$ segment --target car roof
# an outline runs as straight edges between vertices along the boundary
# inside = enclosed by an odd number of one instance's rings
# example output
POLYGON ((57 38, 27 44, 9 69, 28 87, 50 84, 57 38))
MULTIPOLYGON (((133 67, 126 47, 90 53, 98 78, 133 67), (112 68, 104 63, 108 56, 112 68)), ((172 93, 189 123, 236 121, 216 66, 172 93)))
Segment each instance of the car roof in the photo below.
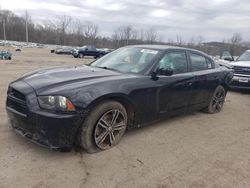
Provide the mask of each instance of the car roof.
POLYGON ((199 53, 204 55, 208 57, 209 57, 209 55, 201 51, 195 49, 180 47, 176 46, 164 45, 156 45, 146 44, 144 45, 130 45, 127 47, 132 47, 145 48, 157 50, 172 50, 170 49, 175 50, 176 48, 176 50, 180 49, 181 50, 186 50, 199 53))
POLYGON ((162 50, 173 49, 186 49, 186 48, 174 46, 166 45, 158 45, 150 44, 147 44, 143 45, 129 45, 126 47, 131 47, 146 48, 158 50, 162 50))

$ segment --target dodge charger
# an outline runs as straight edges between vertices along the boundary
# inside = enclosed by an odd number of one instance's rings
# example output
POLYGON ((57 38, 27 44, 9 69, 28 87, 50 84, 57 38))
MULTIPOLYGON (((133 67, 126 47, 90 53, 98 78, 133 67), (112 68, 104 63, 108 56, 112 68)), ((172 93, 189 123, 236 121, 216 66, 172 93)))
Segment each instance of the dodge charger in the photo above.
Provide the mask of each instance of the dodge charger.
POLYGON ((108 149, 118 144, 127 129, 143 126, 174 115, 203 110, 211 114, 221 112, 229 85, 233 76, 233 69, 217 65, 209 56, 202 52, 186 48, 161 45, 135 45, 121 48, 87 65, 39 70, 25 75, 9 84, 7 93, 6 108, 10 123, 14 130, 21 135, 40 145, 57 150, 68 150, 76 145, 80 146, 88 152, 92 153, 108 149))

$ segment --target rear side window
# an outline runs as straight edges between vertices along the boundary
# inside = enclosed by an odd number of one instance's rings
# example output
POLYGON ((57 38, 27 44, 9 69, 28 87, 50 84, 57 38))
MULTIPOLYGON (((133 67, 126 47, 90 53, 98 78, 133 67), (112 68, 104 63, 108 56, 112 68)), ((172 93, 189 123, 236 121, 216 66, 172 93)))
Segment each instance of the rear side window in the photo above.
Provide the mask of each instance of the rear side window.
POLYGON ((213 62, 203 56, 192 53, 190 53, 190 56, 192 68, 193 71, 199 71, 204 70, 211 69, 213 68, 212 63, 213 62))
POLYGON ((186 54, 185 52, 169 52, 160 60, 159 64, 159 68, 162 69, 172 69, 174 74, 186 73, 188 70, 188 65, 187 61, 186 54))

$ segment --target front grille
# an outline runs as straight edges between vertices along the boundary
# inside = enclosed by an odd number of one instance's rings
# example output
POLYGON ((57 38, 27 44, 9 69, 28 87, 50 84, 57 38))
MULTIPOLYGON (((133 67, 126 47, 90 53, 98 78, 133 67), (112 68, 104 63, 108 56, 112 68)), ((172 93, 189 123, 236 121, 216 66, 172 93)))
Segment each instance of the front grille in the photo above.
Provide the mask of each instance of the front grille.
POLYGON ((27 114, 27 107, 25 95, 18 91, 12 88, 9 88, 7 94, 7 104, 6 102, 7 107, 11 108, 23 114, 27 114))
POLYGON ((250 75, 250 67, 244 67, 236 66, 234 67, 233 67, 235 74, 239 74, 250 75))
POLYGON ((7 92, 8 96, 14 97, 15 98, 21 101, 26 101, 25 95, 18 91, 13 88, 9 87, 7 92))
POLYGON ((249 82, 247 83, 235 81, 232 81, 230 85, 232 86, 239 87, 246 87, 250 88, 250 83, 249 82))

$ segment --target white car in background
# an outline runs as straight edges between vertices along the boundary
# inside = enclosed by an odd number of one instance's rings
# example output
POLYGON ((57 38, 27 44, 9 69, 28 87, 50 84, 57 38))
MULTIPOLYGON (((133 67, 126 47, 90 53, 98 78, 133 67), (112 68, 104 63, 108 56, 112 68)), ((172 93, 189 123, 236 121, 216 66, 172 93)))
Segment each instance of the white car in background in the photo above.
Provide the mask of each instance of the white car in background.
POLYGON ((232 82, 230 86, 231 88, 235 88, 250 89, 250 50, 246 50, 242 55, 238 57, 236 61, 229 63, 233 66, 234 72, 234 76, 232 80, 232 82))

